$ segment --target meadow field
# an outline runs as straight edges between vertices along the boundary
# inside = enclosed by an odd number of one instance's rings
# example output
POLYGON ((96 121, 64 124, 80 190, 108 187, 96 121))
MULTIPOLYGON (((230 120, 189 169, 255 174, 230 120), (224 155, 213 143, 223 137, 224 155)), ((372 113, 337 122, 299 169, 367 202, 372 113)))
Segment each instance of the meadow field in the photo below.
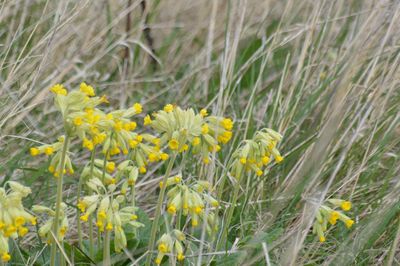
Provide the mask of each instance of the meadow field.
POLYGON ((400 265, 400 0, 125 0, 0 0, 0 265, 230 265, 400 265))

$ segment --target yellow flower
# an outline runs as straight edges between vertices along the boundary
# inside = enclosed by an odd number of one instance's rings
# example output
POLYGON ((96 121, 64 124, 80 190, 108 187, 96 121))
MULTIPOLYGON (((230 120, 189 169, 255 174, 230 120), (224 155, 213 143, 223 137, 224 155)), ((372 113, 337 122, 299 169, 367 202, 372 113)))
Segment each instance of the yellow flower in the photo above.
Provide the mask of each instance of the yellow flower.
POLYGON ((67 95, 67 91, 61 84, 58 84, 54 85, 54 86, 50 88, 50 91, 54 93, 59 95, 63 95, 65 96, 67 95))
POLYGON ((241 164, 246 164, 247 163, 247 159, 245 157, 241 157, 239 161, 240 161, 241 164))
POLYGON ((25 218, 21 216, 18 216, 15 220, 15 224, 17 227, 23 225, 25 222, 25 218))
POLYGON ((200 214, 203 210, 204 209, 200 206, 198 206, 194 208, 194 212, 197 214, 200 214))
POLYGON ((36 217, 32 217, 30 221, 31 225, 36 225, 37 224, 37 220, 36 217))
POLYGON ((207 124, 204 124, 201 129, 202 134, 204 135, 208 134, 209 130, 209 128, 207 124))
POLYGON ((143 174, 147 172, 146 168, 143 166, 142 165, 139 169, 139 172, 143 174))
POLYGON ((101 102, 99 103, 109 103, 109 102, 106 95, 102 95, 99 101, 101 102))
POLYGON ((278 163, 281 163, 279 162, 283 161, 283 157, 279 155, 275 157, 275 161, 278 163))
POLYGON ((262 162, 264 165, 268 164, 268 163, 270 160, 271 159, 267 156, 263 156, 262 158, 262 162))
POLYGON ((139 144, 137 140, 129 140, 129 146, 132 148, 134 148, 139 144))
POLYGON ((111 231, 113 229, 113 225, 111 223, 107 223, 106 228, 106 230, 111 231))
POLYGON ((75 126, 79 126, 83 124, 83 121, 81 117, 78 116, 74 118, 73 121, 73 122, 75 126))
POLYGON ((115 121, 114 128, 117 132, 122 130, 123 126, 123 123, 120 121, 115 121))
POLYGON ((31 149, 30 147, 30 152, 31 156, 36 156, 40 154, 40 150, 38 148, 32 147, 31 149))
POLYGON ((80 199, 77 205, 78 208, 81 212, 85 212, 86 208, 86 206, 80 199))
POLYGON ((115 168, 115 163, 113 162, 107 162, 106 164, 106 168, 107 172, 111 173, 114 172, 115 168))
POLYGON ((62 236, 66 236, 65 235, 67 231, 67 228, 64 226, 65 227, 61 227, 59 233, 60 231, 60 235, 62 236))
POLYGON ((347 228, 351 228, 354 223, 354 221, 350 219, 349 219, 345 221, 345 224, 347 228))
POLYGON ((88 96, 95 96, 95 92, 93 87, 89 85, 88 85, 84 82, 83 81, 80 85, 80 91, 84 93, 88 96))
POLYGON ((105 211, 103 210, 101 211, 99 211, 98 215, 99 219, 105 219, 107 216, 105 211))
POLYGON ((190 147, 186 144, 184 144, 180 150, 179 152, 183 152, 188 150, 189 148, 190 147))
POLYGON ((349 201, 343 201, 341 205, 342 210, 347 211, 349 211, 351 208, 351 202, 349 201))
POLYGON ((158 158, 157 154, 153 153, 149 153, 148 158, 150 162, 155 162, 159 159, 158 158))
POLYGON ((54 150, 54 148, 50 146, 49 146, 44 149, 44 153, 47 155, 49 155, 53 154, 54 150))
POLYGON ((163 153, 160 155, 161 159, 161 160, 165 161, 166 160, 170 157, 169 156, 167 153, 163 153))
POLYGON ((142 105, 139 103, 135 103, 133 106, 133 108, 135 112, 135 114, 140 114, 142 111, 142 105))
POLYGON ((192 141, 192 145, 195 146, 199 145, 201 141, 202 140, 198 137, 194 137, 192 141))
POLYGON ((2 254, 2 258, 1 256, 3 262, 7 262, 10 261, 11 257, 9 253, 6 252, 2 254))
POLYGON ((102 221, 98 221, 97 220, 96 225, 100 230, 100 231, 104 231, 103 228, 104 225, 102 221))
POLYGON ((150 116, 151 115, 146 115, 144 118, 144 124, 145 126, 151 124, 152 120, 150 116))
POLYGON ((173 215, 176 214, 176 207, 172 205, 170 205, 167 210, 169 213, 173 215))
POLYGON ((94 149, 94 145, 92 141, 86 138, 84 138, 83 141, 82 145, 85 149, 86 148, 91 151, 94 149))
POLYGON ((87 222, 88 220, 88 216, 89 215, 85 214, 81 216, 80 215, 80 220, 84 222, 87 222))
POLYGON ((164 111, 168 113, 173 111, 174 108, 172 104, 168 104, 164 106, 164 111))
POLYGON ((336 223, 339 218, 340 214, 336 211, 332 211, 329 218, 329 223, 333 225, 336 224, 336 223))
POLYGON ((185 255, 184 257, 183 253, 179 253, 177 256, 177 260, 179 261, 183 261, 185 259, 185 255))
POLYGON ((224 118, 221 122, 221 124, 224 128, 226 130, 232 130, 233 126, 233 121, 229 118, 224 118))
POLYGON ((202 109, 200 110, 200 114, 202 117, 206 117, 208 114, 207 109, 202 109))
POLYGON ((197 227, 198 225, 198 220, 194 219, 192 219, 192 223, 191 221, 192 227, 197 227))
POLYGON ((179 142, 175 139, 171 139, 168 144, 170 149, 173 150, 177 150, 179 147, 179 142))
POLYGON ((28 229, 25 227, 19 227, 18 231, 18 235, 22 237, 26 235, 28 233, 28 229))
POLYGON ((163 253, 167 253, 169 251, 168 246, 164 243, 160 243, 158 246, 158 250, 163 253))

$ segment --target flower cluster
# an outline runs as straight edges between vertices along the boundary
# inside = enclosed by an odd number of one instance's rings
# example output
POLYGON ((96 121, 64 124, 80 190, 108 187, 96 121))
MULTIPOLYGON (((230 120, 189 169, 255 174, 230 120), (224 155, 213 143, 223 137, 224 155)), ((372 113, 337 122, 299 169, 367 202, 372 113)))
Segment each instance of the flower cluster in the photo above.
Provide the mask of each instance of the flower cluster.
POLYGON ((166 233, 162 235, 157 244, 158 244, 158 254, 156 259, 155 262, 157 265, 160 265, 164 256, 169 253, 173 254, 176 258, 179 261, 183 261, 185 257, 184 254, 184 250, 182 242, 185 241, 185 237, 184 233, 179 230, 175 229, 170 233, 166 233))
POLYGON ((83 197, 78 203, 78 207, 83 214, 80 218, 81 221, 88 222, 89 216, 95 213, 96 215, 96 225, 101 233, 105 231, 105 230, 114 232, 114 243, 115 251, 119 252, 126 247, 127 243, 126 237, 122 226, 129 225, 136 228, 144 225, 136 221, 138 217, 135 213, 136 208, 132 206, 125 206, 125 197, 121 195, 114 198, 113 195, 116 189, 116 185, 112 184, 105 187, 99 178, 91 178, 86 185, 94 191, 93 195, 83 197))
POLYGON ((277 143, 283 138, 280 134, 272 129, 264 128, 263 130, 257 131, 252 139, 247 140, 243 141, 242 145, 237 149, 233 155, 233 163, 231 172, 234 177, 239 178, 242 174, 243 171, 253 171, 259 176, 263 175, 264 171, 262 170, 270 161, 272 155, 277 163, 281 162, 283 159, 276 147, 277 143))
POLYGON ((30 149, 30 153, 32 156, 36 156, 41 154, 45 154, 49 156, 54 155, 51 160, 48 168, 49 172, 53 174, 55 178, 56 177, 59 177, 62 171, 65 175, 66 173, 73 174, 74 170, 72 166, 71 160, 68 154, 65 154, 65 165, 64 169, 60 169, 63 167, 60 164, 62 153, 62 148, 65 140, 65 136, 59 136, 58 141, 52 144, 47 145, 43 145, 36 147, 31 147, 30 149))
MULTIPOLYGON (((167 187, 171 186, 173 187, 167 191, 167 212, 172 215, 176 215, 180 210, 184 216, 190 216, 191 220, 191 224, 194 228, 199 225, 199 219, 204 221, 205 217, 204 210, 207 202, 214 209, 218 207, 219 205, 218 201, 210 195, 211 189, 211 184, 206 181, 197 181, 193 184, 189 186, 185 184, 180 176, 173 177, 170 177, 167 181, 167 187)), ((207 217, 207 231, 209 235, 218 230, 217 216, 214 212, 210 211, 207 217)), ((164 186, 161 182, 159 186, 164 186)))
POLYGON ((219 144, 226 144, 231 139, 232 135, 233 121, 227 118, 213 116, 207 117, 207 110, 203 109, 197 115, 192 108, 184 110, 168 103, 163 109, 153 114, 153 121, 149 115, 145 117, 144 124, 149 125, 161 135, 160 140, 161 145, 168 144, 169 149, 173 151, 183 152, 188 150, 191 144, 194 154, 201 154, 204 163, 209 163, 209 152, 218 152, 221 148, 219 144))
POLYGON ((36 225, 36 218, 25 210, 22 204, 22 199, 26 197, 31 193, 31 189, 13 181, 8 181, 7 183, 10 189, 7 192, 5 188, 0 188, 0 254, 0 258, 4 263, 11 259, 9 252, 9 248, 8 244, 9 238, 16 239, 16 238, 25 236, 28 232, 27 224, 29 221, 31 225, 36 225))
POLYGON ((320 242, 325 242, 326 239, 324 233, 327 230, 328 224, 335 225, 339 219, 341 221, 346 225, 347 228, 351 228, 354 223, 354 221, 336 208, 340 208, 344 211, 349 211, 351 208, 351 202, 346 200, 338 199, 329 199, 327 203, 330 203, 331 207, 323 205, 318 209, 316 216, 316 220, 313 226, 313 233, 318 235, 320 242))
MULTIPOLYGON (((47 239, 47 243, 51 243, 53 238, 52 234, 52 230, 54 225, 55 217, 55 210, 44 206, 38 205, 32 206, 32 211, 38 214, 45 214, 49 217, 39 229, 38 233, 40 237, 47 239)), ((61 225, 58 229, 57 236, 57 241, 62 241, 64 238, 69 228, 69 224, 68 219, 66 213, 67 209, 67 205, 65 203, 61 203, 60 214, 58 218, 59 219, 58 223, 61 225)))

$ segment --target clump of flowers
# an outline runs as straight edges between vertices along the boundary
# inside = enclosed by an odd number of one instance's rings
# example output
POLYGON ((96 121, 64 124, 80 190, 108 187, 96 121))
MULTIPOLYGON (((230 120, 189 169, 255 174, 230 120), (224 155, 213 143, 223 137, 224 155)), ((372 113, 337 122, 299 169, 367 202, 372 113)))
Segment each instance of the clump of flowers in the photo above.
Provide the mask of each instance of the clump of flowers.
POLYGON ((281 141, 282 137, 279 133, 271 129, 266 128, 256 132, 254 137, 251 139, 243 141, 242 145, 237 149, 233 155, 233 161, 232 168, 231 172, 234 177, 240 178, 243 172, 253 171, 258 177, 264 174, 263 168, 271 161, 271 157, 273 157, 277 163, 280 163, 283 159, 276 147, 277 143, 281 141))
MULTIPOLYGON (((158 249, 157 257, 154 262, 159 266, 165 256, 181 261, 185 259, 185 249, 191 244, 186 242, 185 233, 188 221, 193 229, 203 223, 205 229, 204 236, 214 241, 217 235, 221 236, 216 245, 216 251, 227 242, 228 231, 238 199, 242 178, 247 174, 263 175, 267 166, 273 158, 279 164, 283 159, 276 146, 282 139, 282 135, 271 129, 266 128, 256 132, 252 138, 242 142, 233 154, 227 169, 233 177, 233 193, 224 216, 222 227, 222 234, 217 234, 219 229, 219 199, 215 196, 212 187, 216 185, 200 179, 183 179, 181 175, 172 175, 176 160, 182 159, 182 164, 186 155, 198 158, 202 163, 200 176, 210 169, 206 166, 215 154, 232 139, 234 123, 232 119, 220 116, 209 115, 207 110, 203 109, 198 112, 191 108, 185 109, 169 104, 165 105, 163 109, 145 117, 143 121, 145 126, 149 125, 147 133, 137 130, 138 124, 132 120, 143 112, 142 104, 136 103, 128 108, 106 111, 100 109, 100 104, 108 102, 106 96, 98 97, 93 87, 85 83, 81 83, 78 90, 69 91, 58 83, 49 90, 54 93, 55 104, 61 114, 65 133, 53 143, 33 147, 29 150, 32 156, 45 155, 50 156, 49 171, 56 177, 57 187, 56 203, 53 208, 37 205, 32 208, 34 212, 46 217, 38 232, 51 246, 51 256, 50 265, 58 265, 57 247, 54 238, 59 242, 63 241, 68 229, 67 205, 62 200, 64 174, 74 174, 70 150, 70 143, 79 143, 79 149, 91 152, 90 161, 84 166, 80 176, 76 198, 79 245, 85 251, 81 224, 86 223, 89 233, 88 257, 95 259, 95 238, 103 245, 103 263, 111 266, 110 243, 113 243, 115 252, 120 252, 128 246, 127 230, 132 228, 135 236, 137 228, 145 226, 137 221, 138 208, 135 203, 135 187, 139 174, 145 174, 152 163, 167 161, 162 180, 149 238, 149 252, 145 265, 150 265, 154 259, 153 250, 158 249), (160 217, 165 214, 165 230, 160 225, 160 217), (98 234, 94 234, 96 226, 98 234)), ((9 181, 10 191, 0 190, 0 254, 4 262, 9 260, 8 239, 24 235, 27 231, 26 222, 36 223, 36 219, 22 208, 21 199, 30 193, 30 189, 9 181)), ((347 211, 352 207, 350 202, 337 199, 329 199, 327 205, 322 205, 317 214, 317 219, 314 225, 314 231, 323 242, 328 223, 334 225, 339 220, 344 222, 349 229, 354 222, 337 208, 347 211)), ((226 171, 221 174, 226 178, 226 171)))
POLYGON ((13 181, 9 181, 6 183, 9 187, 8 191, 4 187, 0 188, 0 257, 1 261, 7 262, 11 259, 11 255, 9 253, 9 247, 8 243, 10 238, 15 239, 19 237, 24 237, 29 231, 27 224, 36 225, 36 218, 25 210, 22 203, 22 199, 26 197, 31 193, 31 189, 13 181))
POLYGON ((95 213, 96 219, 96 225, 101 233, 106 231, 110 232, 114 232, 114 243, 115 251, 119 252, 126 247, 127 243, 126 237, 123 228, 126 224, 135 228, 140 227, 144 225, 136 221, 138 217, 135 213, 136 207, 132 206, 128 206, 124 196, 120 195, 114 198, 113 195, 117 187, 113 184, 111 184, 106 187, 100 179, 96 178, 92 178, 87 182, 87 186, 95 193, 92 195, 83 197, 78 203, 78 207, 83 214, 80 218, 81 221, 88 222, 89 216, 95 213))
POLYGON ((30 155, 35 156, 42 154, 49 156, 53 156, 51 160, 48 168, 49 172, 53 174, 55 177, 59 177, 62 170, 64 174, 68 173, 72 175, 74 171, 71 160, 68 154, 65 154, 65 162, 64 169, 62 169, 61 164, 62 149, 65 140, 65 136, 60 136, 56 142, 52 144, 48 144, 30 148, 30 155))
POLYGON ((184 254, 184 248, 182 242, 185 241, 185 237, 184 233, 179 230, 175 229, 170 233, 166 233, 161 236, 157 243, 158 252, 157 256, 155 260, 155 264, 160 265, 164 256, 168 254, 175 256, 178 261, 183 261, 185 257, 184 254))
MULTIPOLYGON (((32 206, 32 211, 38 214, 46 214, 48 218, 39 229, 38 233, 40 237, 47 239, 47 243, 51 243, 53 237, 51 231, 54 225, 55 219, 55 211, 52 209, 44 206, 37 205, 32 206)), ((67 209, 67 205, 65 203, 61 203, 60 210, 60 214, 58 218, 58 222, 61 226, 58 229, 56 236, 58 241, 63 241, 67 232, 69 228, 69 222, 66 213, 67 209)))
MULTIPOLYGON (((180 176, 176 176, 168 179, 166 186, 173 186, 167 193, 167 212, 172 215, 175 215, 181 212, 185 216, 189 216, 191 220, 191 224, 194 228, 199 225, 199 218, 204 221, 205 217, 204 212, 207 203, 214 209, 218 207, 219 205, 218 201, 210 195, 211 189, 211 184, 206 181, 197 181, 191 185, 186 185, 180 176)), ((215 219, 216 215, 211 210, 207 217, 207 230, 210 235, 218 229, 218 224, 215 219)), ((162 182, 159 186, 163 186, 162 182)))
POLYGON ((209 163, 209 152, 218 152, 221 148, 219 144, 226 144, 231 139, 232 135, 233 121, 228 118, 218 117, 214 116, 206 117, 208 115, 207 110, 203 109, 197 115, 192 108, 185 110, 167 103, 164 109, 153 114, 154 120, 151 119, 150 116, 146 116, 144 122, 145 125, 149 124, 154 129, 161 135, 160 140, 160 145, 167 144, 170 150, 180 152, 187 151, 192 145, 194 154, 201 154, 204 163, 209 163))
POLYGON ((316 219, 313 226, 313 233, 319 237, 319 242, 325 242, 326 238, 324 232, 328 229, 328 224, 335 225, 339 219, 341 221, 346 225, 347 228, 351 228, 354 223, 355 222, 341 211, 337 209, 340 208, 344 211, 349 211, 351 208, 351 202, 346 200, 338 199, 330 199, 327 201, 328 205, 322 205, 318 210, 316 215, 316 219))

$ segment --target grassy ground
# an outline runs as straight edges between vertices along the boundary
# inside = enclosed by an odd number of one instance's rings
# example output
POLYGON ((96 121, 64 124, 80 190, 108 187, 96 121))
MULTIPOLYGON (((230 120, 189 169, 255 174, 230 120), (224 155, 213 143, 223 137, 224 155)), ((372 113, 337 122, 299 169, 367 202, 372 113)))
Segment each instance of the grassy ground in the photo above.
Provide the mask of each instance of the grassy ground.
MULTIPOLYGON (((284 134, 280 149, 285 157, 284 162, 271 168, 267 175, 252 178, 241 186, 239 204, 229 231, 231 256, 215 256, 214 265, 323 265, 399 265, 398 242, 400 237, 399 202, 400 98, 399 45, 400 3, 396 1, 322 1, 278 1, 242 0, 222 1, 5 1, 0 4, 0 185, 11 179, 32 186, 33 193, 27 205, 55 202, 54 183, 46 172, 46 164, 33 161, 28 155, 28 148, 37 142, 50 143, 61 131, 62 125, 50 99, 49 86, 61 82, 68 87, 76 86, 82 81, 93 84, 99 93, 109 95, 111 106, 125 107, 136 101, 143 103, 145 111, 155 110, 168 103, 199 108, 206 107, 216 113, 235 119, 234 141, 222 152, 231 153, 241 140, 250 137, 259 128, 270 127, 284 134), (357 222, 350 231, 340 224, 330 230, 325 244, 310 233, 316 210, 320 203, 331 197, 350 199, 355 207, 350 214, 357 222)), ((138 198, 140 207, 152 216, 156 195, 153 185, 162 177, 148 174, 138 183, 138 198)), ((67 177, 64 195, 66 201, 72 203, 77 177, 67 177)), ((37 243, 35 235, 30 235, 22 245, 32 251, 37 243)), ((81 159, 88 159, 88 154, 77 151, 75 164, 79 169, 81 159)), ((190 174, 194 161, 186 160, 184 169, 190 174)), ((227 158, 220 157, 217 164, 227 167, 227 158)), ((26 258, 40 262, 33 251, 26 258)), ((230 191, 226 188, 223 201, 228 203, 230 191)), ((217 183, 222 172, 217 171, 214 175, 217 183)), ((77 238, 71 225, 71 239, 77 238)))

